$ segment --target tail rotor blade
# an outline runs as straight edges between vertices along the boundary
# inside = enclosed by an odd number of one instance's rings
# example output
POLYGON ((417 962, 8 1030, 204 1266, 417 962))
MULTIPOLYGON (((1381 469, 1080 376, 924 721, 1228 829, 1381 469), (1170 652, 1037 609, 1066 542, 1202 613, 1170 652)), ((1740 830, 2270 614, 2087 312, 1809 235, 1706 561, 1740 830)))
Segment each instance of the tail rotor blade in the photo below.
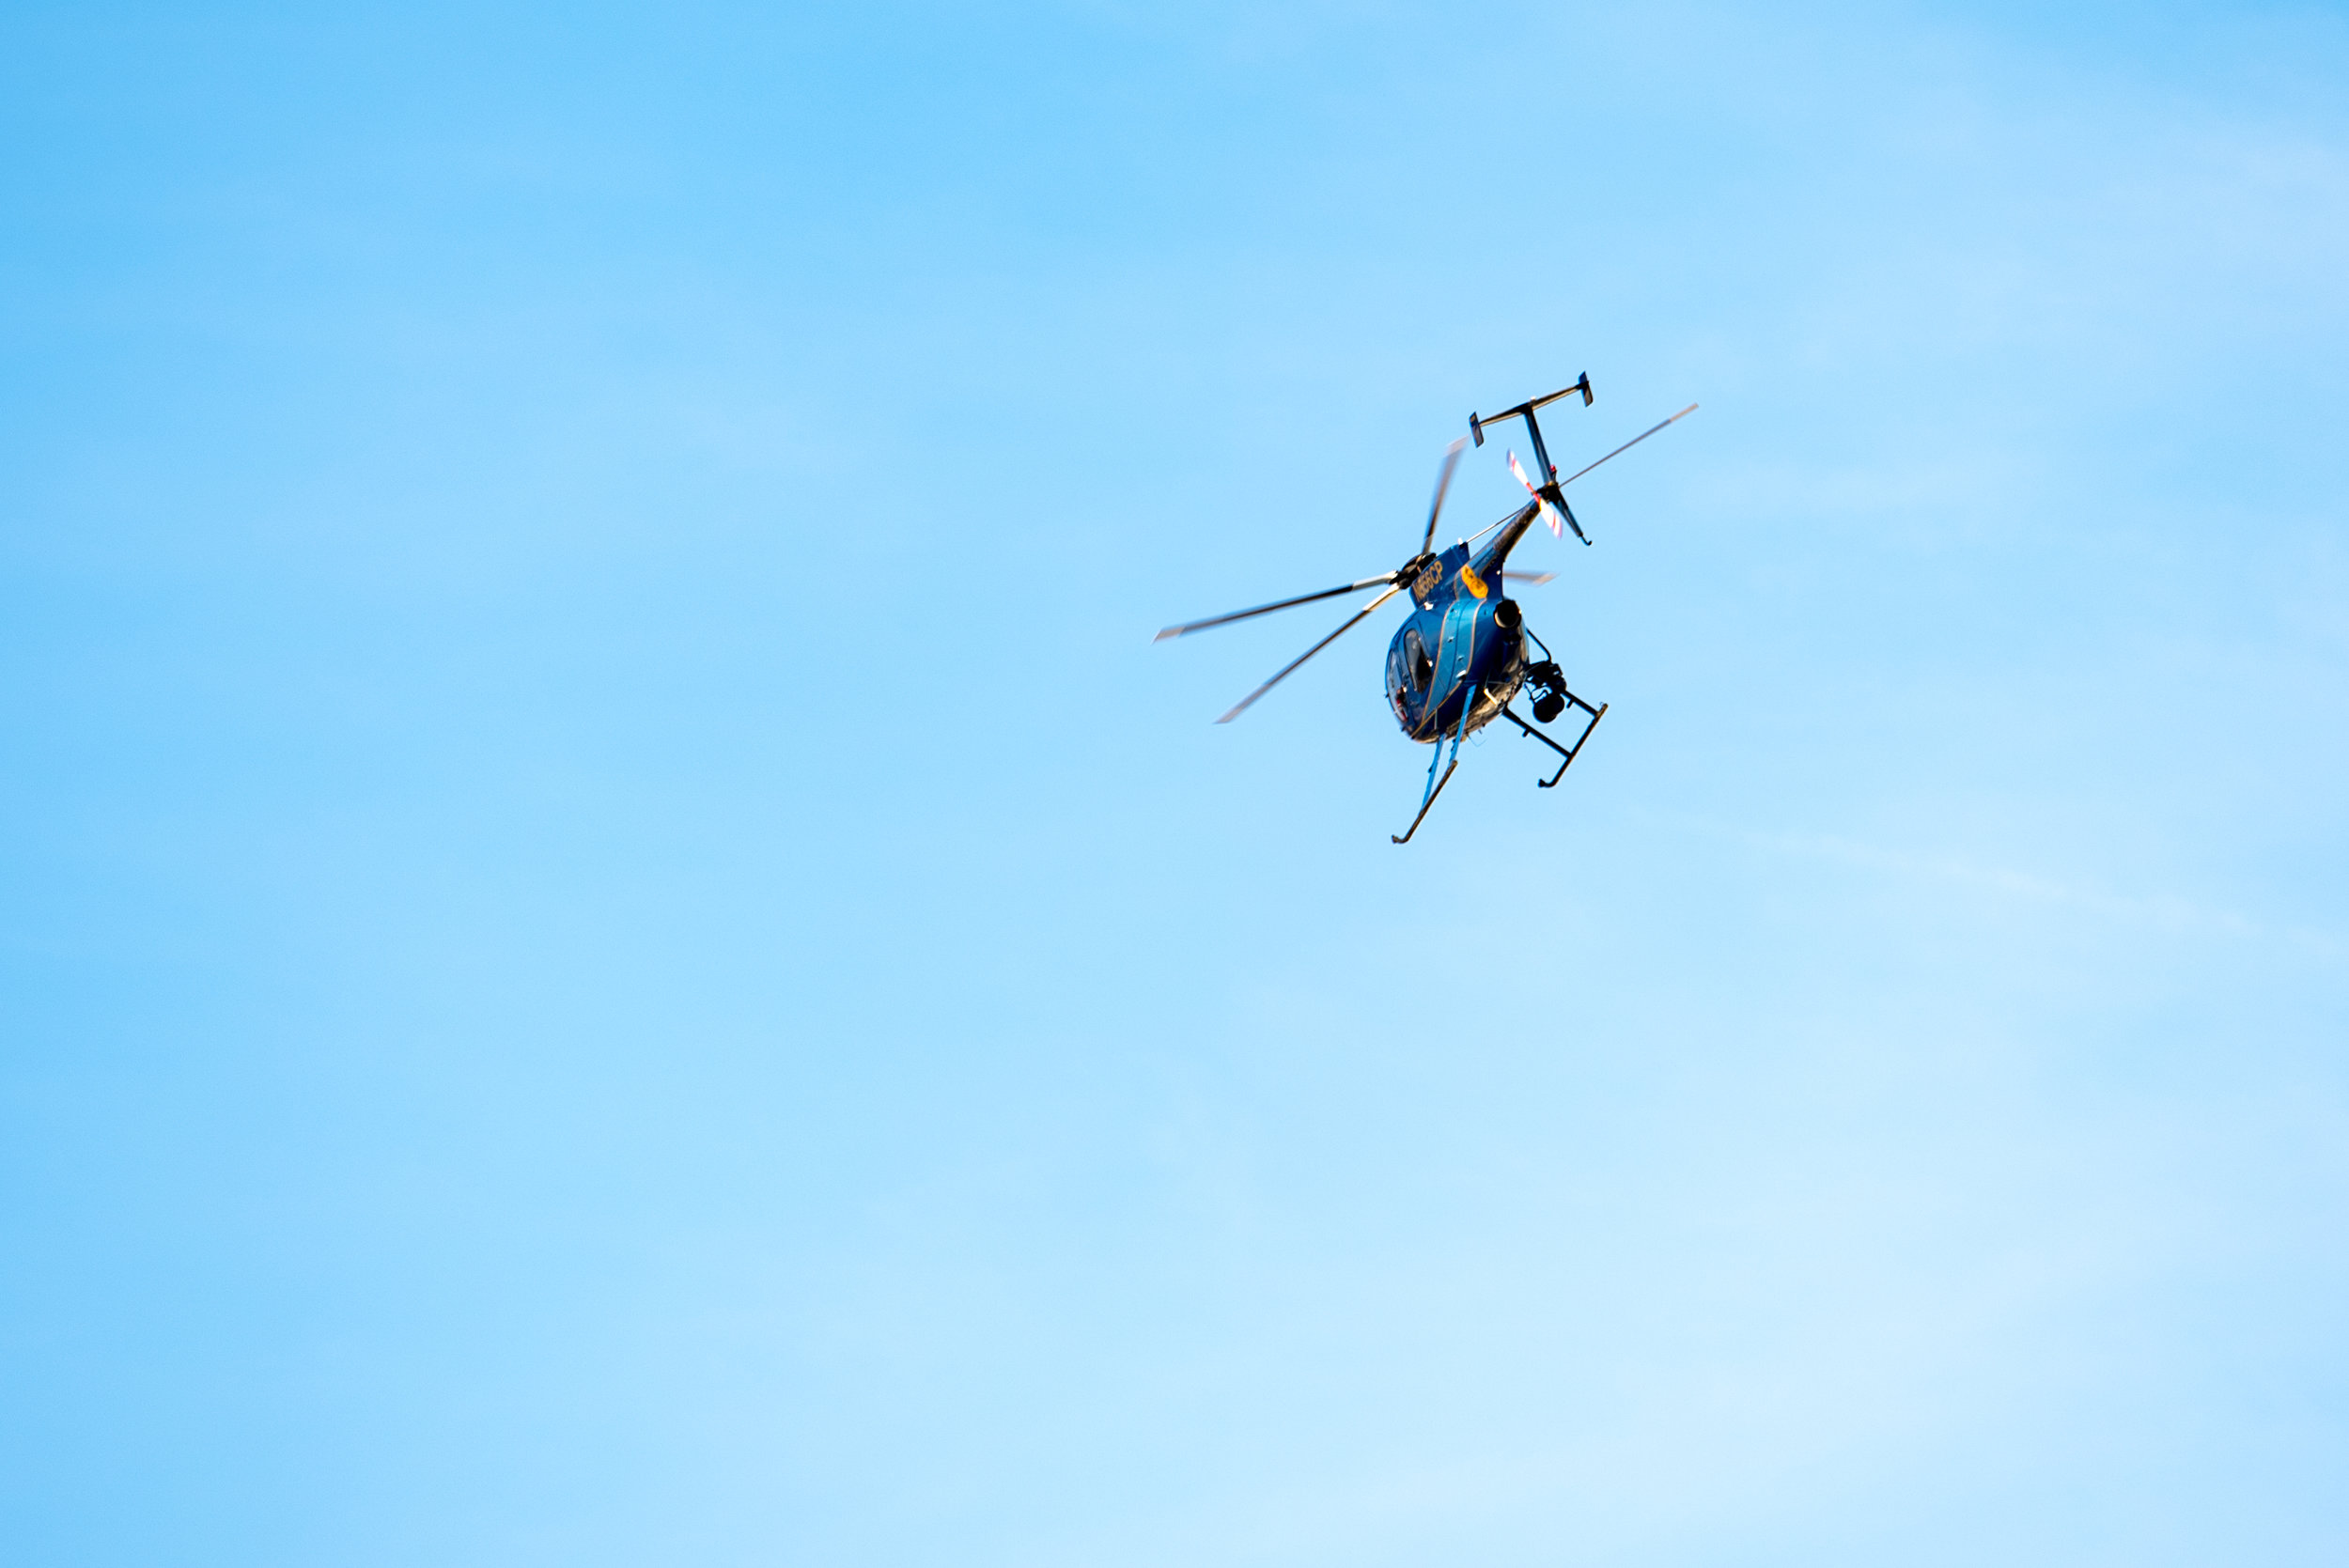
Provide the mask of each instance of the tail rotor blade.
POLYGON ((1440 513, 1450 483, 1463 449, 1468 442, 1463 439, 1454 441, 1447 449, 1440 468, 1421 551, 1423 555, 1430 551, 1440 513))
POLYGON ((1538 496, 1540 492, 1520 465, 1513 450, 1507 452, 1507 465, 1511 473, 1526 489, 1531 494, 1538 496))
POLYGON ((1554 504, 1547 492, 1547 487, 1537 488, 1526 474, 1512 449, 1507 454, 1507 467, 1536 503, 1540 516, 1555 537, 1563 537, 1559 507, 1554 504))
POLYGON ((1354 615, 1269 678, 1219 719, 1217 723, 1229 723, 1294 671, 1370 614, 1401 590, 1399 584, 1389 588, 1354 615))

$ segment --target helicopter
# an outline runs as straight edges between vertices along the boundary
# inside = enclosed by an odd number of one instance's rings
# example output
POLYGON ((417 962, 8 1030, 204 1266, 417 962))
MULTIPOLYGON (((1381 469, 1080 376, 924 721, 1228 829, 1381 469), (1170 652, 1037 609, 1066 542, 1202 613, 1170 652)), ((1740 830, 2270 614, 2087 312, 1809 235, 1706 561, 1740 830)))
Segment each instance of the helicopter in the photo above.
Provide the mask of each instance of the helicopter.
POLYGON ((1562 480, 1548 458, 1536 411, 1578 393, 1586 409, 1595 401, 1587 371, 1573 385, 1486 417, 1469 414, 1470 437, 1454 441, 1444 453, 1421 546, 1411 558, 1392 572, 1228 613, 1165 628, 1154 639, 1160 642, 1296 607, 1379 587, 1377 597, 1225 712, 1216 722, 1229 723, 1309 660, 1398 594, 1408 593, 1414 609, 1391 640, 1385 664, 1385 689, 1391 711, 1407 737, 1435 747, 1418 814, 1392 844, 1408 844, 1455 770, 1463 739, 1497 719, 1505 719, 1562 757, 1553 775, 1535 781, 1543 789, 1557 786, 1607 711, 1571 691, 1551 649, 1525 625, 1520 606, 1500 590, 1509 581, 1539 585, 1556 575, 1508 570, 1506 559, 1538 519, 1560 539, 1568 527, 1586 547, 1592 542, 1567 505, 1562 488, 1696 411, 1694 403, 1562 480), (1519 418, 1524 421, 1542 482, 1535 483, 1510 450, 1506 464, 1530 496, 1521 506, 1473 536, 1437 552, 1433 543, 1448 489, 1465 446, 1484 446, 1487 427, 1519 418), (1533 721, 1547 726, 1573 707, 1582 722, 1571 745, 1561 745, 1508 706, 1520 691, 1531 691, 1533 721), (1538 660, 1529 659, 1528 643, 1542 653, 1538 660))

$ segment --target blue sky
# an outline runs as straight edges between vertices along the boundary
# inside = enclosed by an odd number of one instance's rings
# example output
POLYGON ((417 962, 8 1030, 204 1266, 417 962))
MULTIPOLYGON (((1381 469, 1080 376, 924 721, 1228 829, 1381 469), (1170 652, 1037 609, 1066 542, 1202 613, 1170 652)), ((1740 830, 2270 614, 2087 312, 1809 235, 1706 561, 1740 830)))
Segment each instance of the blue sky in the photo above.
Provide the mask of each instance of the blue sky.
MULTIPOLYGON (((2349 760, 2349 21, 2330 7, 1292 8, 1073 5, 1009 8, 13 8, 0 23, 0 1555, 25 1563, 2330 1564, 2349 1546, 2349 838, 2340 806, 2349 760), (1344 616, 1327 606, 1153 647, 1158 626, 1392 567, 1463 418, 1588 373, 1599 398, 1547 426, 1563 465, 1700 399, 1703 411, 1575 488, 1594 549, 1532 542, 1528 619, 1610 717, 1555 793, 1529 742, 1491 734, 1405 851, 1424 765, 1378 696, 1389 609, 1230 727, 1211 718, 1344 616)), ((1450 516, 1475 527, 1511 504, 1498 446, 1470 454, 1450 516)))

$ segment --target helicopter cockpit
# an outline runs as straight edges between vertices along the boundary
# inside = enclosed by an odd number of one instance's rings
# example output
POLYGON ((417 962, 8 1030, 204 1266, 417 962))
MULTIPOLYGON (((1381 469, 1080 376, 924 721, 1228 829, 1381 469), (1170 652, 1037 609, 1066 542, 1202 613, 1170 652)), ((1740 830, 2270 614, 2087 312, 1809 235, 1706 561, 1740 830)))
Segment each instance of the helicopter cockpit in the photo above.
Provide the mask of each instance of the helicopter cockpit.
POLYGON ((1426 691, 1435 673, 1434 662, 1416 626, 1407 626, 1391 647, 1387 663, 1387 691, 1398 721, 1409 726, 1411 706, 1426 691))

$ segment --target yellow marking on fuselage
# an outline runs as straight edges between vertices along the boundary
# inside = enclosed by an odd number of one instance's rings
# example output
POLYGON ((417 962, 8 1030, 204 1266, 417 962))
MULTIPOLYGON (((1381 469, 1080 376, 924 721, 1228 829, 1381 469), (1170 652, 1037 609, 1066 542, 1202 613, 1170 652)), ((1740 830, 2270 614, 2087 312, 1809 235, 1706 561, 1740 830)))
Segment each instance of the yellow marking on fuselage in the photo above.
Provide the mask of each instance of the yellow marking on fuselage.
POLYGON ((1476 574, 1470 566, 1463 565, 1459 571, 1459 579, 1475 598, 1482 600, 1488 596, 1488 588, 1483 579, 1476 574))

